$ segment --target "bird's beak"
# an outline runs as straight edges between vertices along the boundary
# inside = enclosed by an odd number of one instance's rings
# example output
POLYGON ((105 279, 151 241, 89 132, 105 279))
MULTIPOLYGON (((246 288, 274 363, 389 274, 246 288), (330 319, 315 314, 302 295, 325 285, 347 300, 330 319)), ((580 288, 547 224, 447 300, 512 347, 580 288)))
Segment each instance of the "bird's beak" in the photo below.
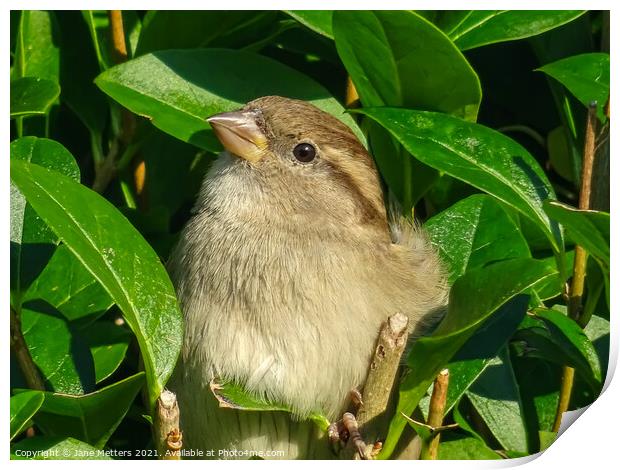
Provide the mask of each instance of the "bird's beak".
POLYGON ((236 111, 222 113, 209 117, 207 120, 218 138, 224 147, 231 153, 252 163, 259 161, 263 156, 268 144, 266 136, 256 123, 257 111, 236 111))

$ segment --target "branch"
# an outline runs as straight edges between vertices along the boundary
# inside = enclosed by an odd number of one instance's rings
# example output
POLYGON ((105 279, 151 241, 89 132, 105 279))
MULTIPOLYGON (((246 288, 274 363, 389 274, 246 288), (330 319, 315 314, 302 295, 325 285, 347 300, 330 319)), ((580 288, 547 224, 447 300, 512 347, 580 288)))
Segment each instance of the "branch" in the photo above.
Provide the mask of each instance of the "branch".
MULTIPOLYGON (((581 187, 579 199, 579 209, 587 211, 590 207, 593 169, 595 153, 597 116, 596 118, 597 105, 595 101, 589 105, 585 135, 581 187)), ((569 292, 568 307, 568 315, 582 326, 580 322, 582 301, 586 273, 587 253, 582 247, 577 245, 575 251, 574 269, 569 292)), ((558 432, 563 414, 568 410, 572 392, 574 377, 574 369, 564 365, 559 399, 552 431, 558 432)))
POLYGON ((112 40, 112 50, 114 57, 115 63, 121 63, 126 61, 128 56, 127 51, 124 29, 122 14, 122 10, 109 10, 108 13, 110 24, 112 40))
POLYGON ((158 454, 159 459, 168 460, 180 460, 180 451, 182 447, 182 433, 179 426, 179 416, 180 414, 176 396, 172 391, 164 390, 158 399, 156 404, 155 427, 154 431, 158 454))
POLYGON ((14 353, 19 366, 24 376, 27 386, 31 389, 45 391, 45 386, 38 369, 31 356, 21 330, 21 323, 18 315, 11 307, 10 312, 10 337, 11 347, 14 353))
MULTIPOLYGON (((363 399, 357 414, 357 420, 361 433, 366 439, 375 440, 374 437, 382 435, 382 426, 388 422, 384 418, 396 379, 401 357, 406 346, 408 335, 408 319, 405 315, 398 313, 388 318, 381 328, 378 338, 377 343, 363 390, 363 399)), ((369 444, 367 448, 366 458, 372 458, 368 453, 377 447, 369 444)))
POLYGON ((442 428, 444 414, 446 402, 449 379, 449 373, 448 369, 444 369, 439 374, 435 380, 431 397, 429 408, 429 412, 427 424, 431 429, 435 430, 428 439, 423 441, 422 449, 420 457, 423 460, 436 460, 439 444, 441 434, 438 430, 442 428))

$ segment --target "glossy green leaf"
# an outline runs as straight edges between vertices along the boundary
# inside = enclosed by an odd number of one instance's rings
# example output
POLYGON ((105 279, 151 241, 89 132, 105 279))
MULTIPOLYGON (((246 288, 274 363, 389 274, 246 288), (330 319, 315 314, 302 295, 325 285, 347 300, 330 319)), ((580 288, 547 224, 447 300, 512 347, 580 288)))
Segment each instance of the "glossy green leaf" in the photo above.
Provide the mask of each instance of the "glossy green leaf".
POLYGON ((330 39, 335 39, 332 30, 332 23, 333 11, 329 10, 289 10, 284 12, 286 13, 305 26, 315 32, 330 39))
POLYGON ((610 217, 609 213, 597 211, 583 210, 579 210, 573 207, 554 201, 549 201, 544 204, 544 209, 551 218, 561 223, 566 231, 568 236, 576 243, 581 246, 593 256, 599 260, 608 270, 610 265, 610 217))
MULTIPOLYGON (((336 49, 354 84, 364 106, 391 106, 440 111, 453 114, 475 121, 481 98, 481 91, 478 77, 462 54, 440 30, 417 13, 409 11, 337 11, 332 15, 336 49)), ((408 214, 438 176, 437 171, 410 157, 396 141, 383 129, 372 122, 369 127, 370 142, 375 159, 382 175, 401 204, 403 213, 408 214)))
MULTIPOLYGON (((526 314, 528 303, 528 295, 518 295, 507 302, 492 317, 487 320, 461 348, 454 357, 446 366, 450 373, 450 377, 445 408, 445 416, 461 398, 465 392, 486 368, 498 363, 497 354, 514 333, 526 314)), ((427 417, 430 398, 428 394, 420 402, 420 407, 425 417, 427 417)))
POLYGON ((39 411, 35 416, 35 422, 48 436, 71 437, 85 442, 101 450, 125 415, 143 384, 144 374, 142 372, 90 394, 78 396, 45 392, 45 399, 39 411))
POLYGON ((499 354, 500 362, 486 369, 466 393, 467 396, 493 435, 497 439, 504 449, 528 452, 528 437, 523 415, 523 409, 515 376, 507 349, 506 348, 499 354))
MULTIPOLYGON (((151 11, 146 12, 136 52, 136 56, 159 50, 170 49, 181 49, 229 46, 226 40, 233 38, 237 40, 252 31, 253 26, 264 24, 264 20, 273 17, 275 12, 214 10, 206 11, 151 11)), ((265 34, 265 27, 261 32, 265 34)))
POLYGON ((38 391, 24 391, 26 392, 18 393, 10 398, 10 439, 12 439, 21 433, 34 414, 38 411, 43 402, 44 396, 42 392, 38 391))
POLYGON ((467 341, 491 316, 500 312, 499 308, 509 300, 541 280, 557 272, 543 262, 527 258, 500 261, 484 267, 470 270, 455 282, 450 293, 448 312, 432 335, 418 339, 412 346, 407 359, 410 369, 401 383, 396 414, 390 424, 389 432, 379 457, 389 458, 401 434, 406 422, 401 413, 410 416, 438 373, 452 358, 467 341))
POLYGON ((157 255, 130 223, 106 200, 96 193, 70 179, 36 165, 11 160, 11 177, 14 183, 26 196, 33 207, 106 290, 122 311, 138 341, 145 367, 149 398, 152 405, 160 394, 175 365, 182 341, 182 320, 173 287, 166 272, 157 255))
POLYGON ((72 321, 80 320, 86 322, 92 321, 103 314, 113 305, 113 301, 105 290, 80 261, 63 243, 56 248, 52 257, 41 273, 35 280, 24 295, 23 301, 42 299, 59 311, 67 320, 72 321))
POLYGON ((110 69, 97 78, 96 83, 104 92, 135 113, 148 117, 156 127, 182 140, 212 151, 219 151, 221 147, 205 119, 214 114, 239 108, 252 99, 267 95, 278 95, 305 100, 334 115, 352 128, 363 141, 362 133, 349 115, 344 114, 344 109, 322 86, 297 71, 266 57, 242 51, 221 49, 195 49, 191 50, 170 50, 151 53, 110 69))
POLYGON ((45 301, 33 300, 23 304, 20 315, 23 335, 33 360, 41 372, 47 388, 60 393, 78 394, 89 393, 95 389, 95 374, 92 356, 89 349, 82 336, 73 330, 67 320, 56 310, 45 301))
POLYGON ((502 11, 481 10, 473 12, 450 33, 450 37, 461 50, 465 50, 495 43, 526 38, 537 35, 567 23, 582 15, 585 11, 553 10, 549 11, 539 10, 506 10, 502 11))
POLYGON ((11 446, 11 459, 57 460, 112 460, 109 453, 104 450, 96 448, 86 443, 70 437, 69 438, 40 436, 36 436, 21 441, 11 446))
POLYGON ((528 246, 515 223, 496 200, 486 195, 475 195, 462 200, 426 222, 425 228, 432 243, 436 248, 449 271, 449 282, 452 283, 469 269, 483 266, 488 263, 503 259, 528 257, 530 253, 528 246))
POLYGON ((489 128, 440 113, 391 108, 365 108, 356 111, 366 115, 379 123, 388 130, 403 144, 406 149, 424 163, 491 194, 522 213, 536 223, 549 239, 556 252, 562 251, 563 243, 561 233, 557 224, 549 219, 543 208, 543 203, 546 199, 554 198, 554 191, 549 181, 538 163, 521 145, 509 138, 489 128))
POLYGON ((596 350, 582 328, 573 320, 564 314, 555 310, 549 309, 535 309, 536 318, 543 320, 546 331, 544 335, 555 344, 560 347, 563 353, 570 359, 580 372, 587 376, 591 375, 594 380, 600 383, 602 378, 600 362, 596 350))
POLYGON ((32 115, 44 115, 48 113, 50 108, 59 96, 60 90, 58 84, 50 80, 33 77, 25 77, 11 81, 10 114, 10 118, 32 115))
POLYGON ((12 70, 12 78, 33 77, 50 80, 58 83, 60 57, 59 42, 59 32, 54 13, 49 11, 25 10, 21 13, 15 56, 15 63, 12 70))
MULTIPOLYGON (((566 278, 563 279, 559 272, 558 274, 542 281, 536 284, 534 288, 539 299, 543 301, 556 297, 562 294, 566 282, 566 278)), ((575 253, 573 249, 564 254, 564 263, 566 267, 566 272, 567 278, 573 271, 575 253)), ((557 266, 557 258, 552 256, 543 260, 551 266, 557 266)))
MULTIPOLYGON (((220 407, 240 410, 253 411, 282 411, 290 413, 293 412, 288 405, 269 402, 263 398, 251 394, 235 383, 229 382, 219 383, 216 379, 210 383, 211 390, 218 402, 220 407)), ((308 416, 308 419, 316 423, 319 428, 326 430, 330 423, 328 419, 319 413, 313 413, 308 416)))
MULTIPOLYGON (((14 308, 19 310, 19 298, 41 271, 51 256, 58 238, 32 208, 17 187, 11 182, 10 222, 11 260, 10 264, 11 272, 11 296, 14 308)), ((24 137, 13 141, 10 145, 10 159, 35 163, 68 176, 78 182, 80 177, 79 169, 73 157, 60 143, 47 139, 32 137, 24 137)))
POLYGON ((602 123, 606 120, 604 109, 609 97, 610 89, 610 55, 605 53, 589 53, 568 57, 546 65, 537 69, 552 77, 563 85, 587 108, 593 100, 598 103, 597 114, 602 123))
POLYGON ((438 460, 490 460, 501 459, 501 457, 480 440, 472 437, 464 437, 460 438, 440 441, 438 452, 438 460))
POLYGON ((107 321, 98 321, 89 326, 81 332, 90 349, 94 363, 96 382, 99 383, 112 375, 124 360, 131 338, 131 332, 126 328, 107 321))
POLYGON ((364 106, 397 106, 445 112, 475 121, 481 98, 481 91, 478 77, 462 54, 439 29, 416 13, 408 11, 335 11, 333 19, 334 35, 338 52, 353 81, 364 106))

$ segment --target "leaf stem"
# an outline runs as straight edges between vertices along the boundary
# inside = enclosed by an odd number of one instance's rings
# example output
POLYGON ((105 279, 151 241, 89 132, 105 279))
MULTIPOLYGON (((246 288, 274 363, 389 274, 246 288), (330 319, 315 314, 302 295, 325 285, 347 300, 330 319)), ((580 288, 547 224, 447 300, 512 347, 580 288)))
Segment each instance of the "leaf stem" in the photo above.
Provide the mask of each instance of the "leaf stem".
MULTIPOLYGON (((435 380, 429 406, 429 413, 427 423, 431 428, 437 430, 442 427, 447 395, 449 380, 449 372, 447 368, 440 372, 435 380)), ((420 457, 421 460, 437 460, 438 449, 441 435, 441 432, 434 432, 428 439, 423 441, 420 457)))
POLYGON ((31 389, 45 391, 45 386, 38 369, 31 356, 21 330, 21 322, 18 314, 12 307, 10 310, 10 337, 11 347, 14 353, 19 366, 24 376, 27 386, 31 389))
MULTIPOLYGON (((594 162, 597 118, 596 116, 597 108, 596 102, 592 102, 588 109, 584 145, 581 187, 579 198, 579 210, 589 210, 592 184, 592 170, 594 162)), ((587 252, 578 244, 575 248, 575 255, 573 275, 571 280, 567 310, 570 317, 579 323, 582 329, 585 325, 581 316, 581 308, 585 282, 587 259, 587 252)), ((569 408, 574 379, 574 369, 564 365, 562 376, 560 394, 552 431, 559 432, 562 416, 569 408)))

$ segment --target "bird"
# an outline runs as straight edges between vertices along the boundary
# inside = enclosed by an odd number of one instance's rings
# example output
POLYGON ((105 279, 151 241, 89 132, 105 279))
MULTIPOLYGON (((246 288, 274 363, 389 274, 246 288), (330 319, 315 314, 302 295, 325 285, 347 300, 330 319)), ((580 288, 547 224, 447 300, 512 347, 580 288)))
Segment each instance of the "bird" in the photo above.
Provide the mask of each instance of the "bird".
POLYGON ((363 386, 381 325, 394 313, 404 313, 414 336, 436 325, 447 302, 445 274, 437 253, 420 227, 400 217, 390 216, 378 170, 369 152, 345 123, 307 102, 278 96, 266 96, 252 100, 239 110, 213 115, 207 120, 224 149, 206 173, 190 219, 182 231, 167 264, 184 315, 185 331, 181 354, 169 386, 177 394, 185 447, 215 458, 330 458, 334 456, 324 434, 307 417, 314 412, 336 421, 350 404, 350 392, 363 386), (220 408, 210 388, 214 380, 238 383, 248 393, 288 407, 291 411, 251 411, 220 408))

